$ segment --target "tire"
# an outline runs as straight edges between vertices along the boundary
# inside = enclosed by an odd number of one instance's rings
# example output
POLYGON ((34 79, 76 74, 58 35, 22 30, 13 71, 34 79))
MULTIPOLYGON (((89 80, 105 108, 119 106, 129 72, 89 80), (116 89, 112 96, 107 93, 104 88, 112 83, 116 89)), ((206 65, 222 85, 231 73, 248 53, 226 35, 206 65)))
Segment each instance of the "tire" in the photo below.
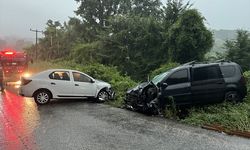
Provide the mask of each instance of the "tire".
POLYGON ((241 98, 237 91, 229 91, 227 92, 226 92, 225 96, 225 100, 231 102, 240 102, 241 100, 241 98))
POLYGON ((41 90, 37 91, 34 95, 35 102, 39 105, 44 105, 50 102, 51 97, 52 97, 50 92, 49 92, 45 90, 41 90))
POLYGON ((102 103, 108 100, 109 100, 109 95, 107 91, 103 90, 102 90, 98 93, 96 101, 102 103))

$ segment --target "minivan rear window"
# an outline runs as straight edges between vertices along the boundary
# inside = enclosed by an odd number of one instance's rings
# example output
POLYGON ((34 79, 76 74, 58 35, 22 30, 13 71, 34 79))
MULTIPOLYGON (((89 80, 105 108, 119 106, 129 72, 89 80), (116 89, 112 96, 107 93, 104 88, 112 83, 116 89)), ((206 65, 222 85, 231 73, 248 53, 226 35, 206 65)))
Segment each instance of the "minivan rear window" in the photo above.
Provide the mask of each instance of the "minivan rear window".
POLYGON ((193 77, 193 81, 200 81, 205 80, 216 79, 221 78, 221 76, 220 72, 219 67, 214 66, 210 66, 208 67, 194 68, 193 77))
POLYGON ((234 66, 221 66, 221 70, 224 77, 226 78, 233 77, 235 74, 236 70, 234 66))

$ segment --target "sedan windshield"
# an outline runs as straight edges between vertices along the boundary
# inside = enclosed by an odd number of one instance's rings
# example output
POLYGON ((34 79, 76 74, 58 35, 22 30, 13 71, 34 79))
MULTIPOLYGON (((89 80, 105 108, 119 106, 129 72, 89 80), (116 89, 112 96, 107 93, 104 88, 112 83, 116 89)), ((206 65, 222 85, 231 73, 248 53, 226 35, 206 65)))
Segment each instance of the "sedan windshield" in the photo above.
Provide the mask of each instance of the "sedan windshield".
POLYGON ((165 72, 163 73, 162 73, 156 76, 152 79, 152 82, 156 85, 164 79, 165 77, 169 72, 165 72))

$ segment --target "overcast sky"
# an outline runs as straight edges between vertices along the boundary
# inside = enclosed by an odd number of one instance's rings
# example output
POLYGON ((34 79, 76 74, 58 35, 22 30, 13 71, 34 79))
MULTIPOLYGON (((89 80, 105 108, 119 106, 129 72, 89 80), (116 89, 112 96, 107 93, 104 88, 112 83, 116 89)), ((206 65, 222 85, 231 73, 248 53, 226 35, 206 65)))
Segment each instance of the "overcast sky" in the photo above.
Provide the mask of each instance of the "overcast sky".
MULTIPOLYGON (((9 36, 16 36, 33 40, 35 33, 29 32, 29 28, 43 30, 48 19, 63 21, 67 21, 69 16, 75 16, 73 11, 77 9, 77 3, 73 0, 0 0, 0 37, 9 36)), ((193 7, 199 10, 206 19, 206 24, 209 28, 214 29, 245 29, 250 30, 250 0, 189 0, 194 4, 193 7)), ((168 0, 162 0, 163 2, 168 0)), ((184 1, 187 2, 187 0, 184 1)))

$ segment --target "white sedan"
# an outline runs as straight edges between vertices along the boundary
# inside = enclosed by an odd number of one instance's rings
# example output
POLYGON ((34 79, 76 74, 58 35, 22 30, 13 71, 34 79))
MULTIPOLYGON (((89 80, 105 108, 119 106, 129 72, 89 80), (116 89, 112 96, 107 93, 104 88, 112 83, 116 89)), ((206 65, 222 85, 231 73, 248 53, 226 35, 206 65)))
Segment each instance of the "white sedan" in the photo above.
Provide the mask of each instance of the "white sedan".
POLYGON ((39 73, 31 77, 21 77, 21 85, 19 89, 19 95, 27 97, 34 97, 36 103, 41 105, 49 103, 51 99, 76 99, 91 98, 95 98, 99 102, 103 102, 109 99, 113 99, 115 93, 111 89, 111 85, 103 81, 97 80, 86 74, 78 71, 73 70, 59 69, 50 69, 52 70, 47 70, 39 73))

